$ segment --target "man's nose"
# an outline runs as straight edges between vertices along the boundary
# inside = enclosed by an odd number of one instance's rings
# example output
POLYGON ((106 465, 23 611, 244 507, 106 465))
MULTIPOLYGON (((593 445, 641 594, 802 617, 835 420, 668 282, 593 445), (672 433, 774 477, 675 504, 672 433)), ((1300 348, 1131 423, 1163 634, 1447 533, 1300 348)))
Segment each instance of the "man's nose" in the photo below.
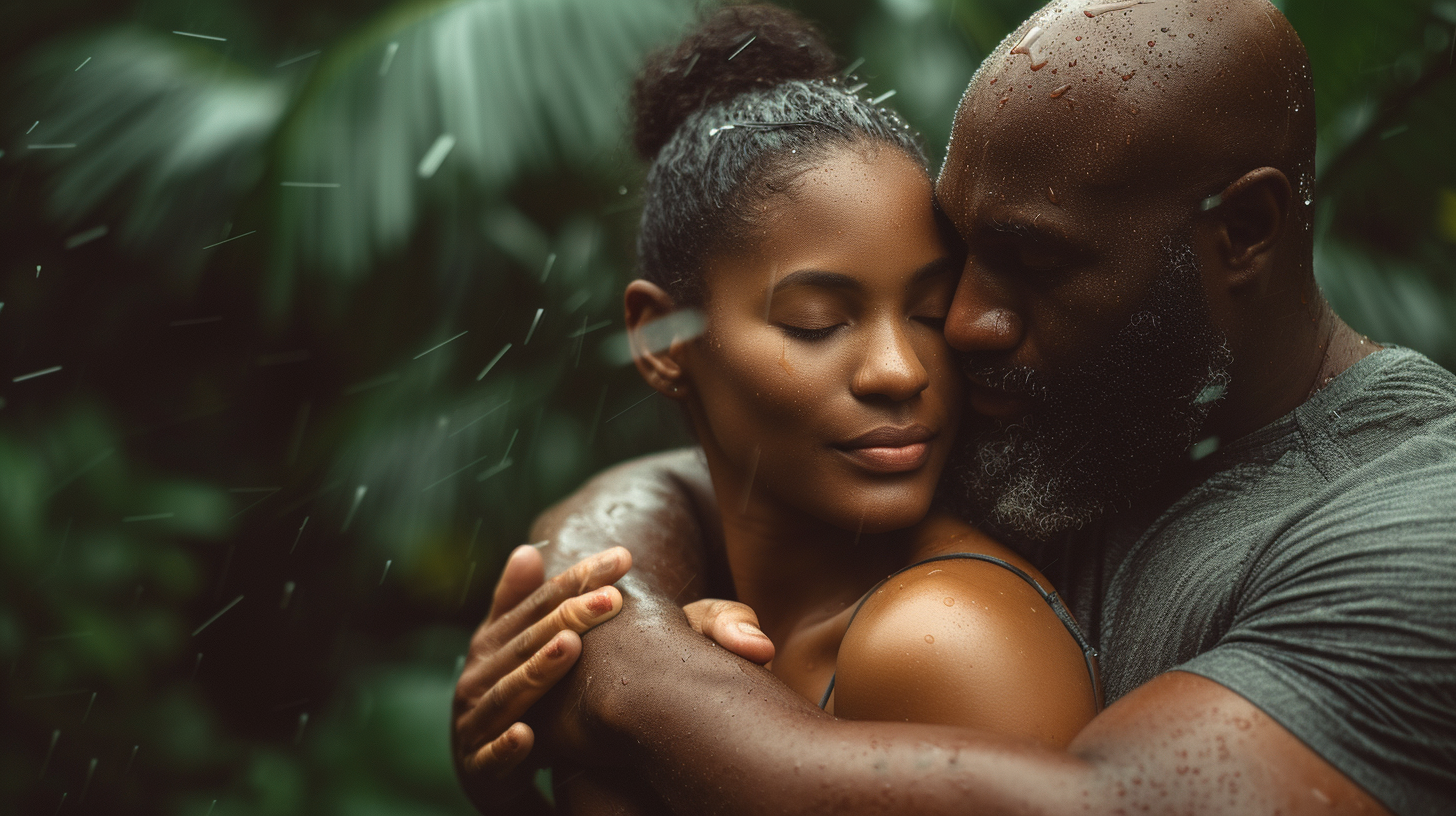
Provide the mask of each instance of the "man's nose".
POLYGON ((929 375, 913 345, 908 333, 909 327, 904 321, 894 321, 895 325, 886 325, 868 337, 862 364, 855 373, 851 384, 852 392, 858 397, 882 396, 897 401, 910 400, 929 387, 929 375))
POLYGON ((976 268, 974 261, 968 259, 945 321, 945 337, 951 346, 961 352, 996 351, 1009 351, 1015 349, 1023 339, 1024 326, 1013 296, 1004 283, 976 268))

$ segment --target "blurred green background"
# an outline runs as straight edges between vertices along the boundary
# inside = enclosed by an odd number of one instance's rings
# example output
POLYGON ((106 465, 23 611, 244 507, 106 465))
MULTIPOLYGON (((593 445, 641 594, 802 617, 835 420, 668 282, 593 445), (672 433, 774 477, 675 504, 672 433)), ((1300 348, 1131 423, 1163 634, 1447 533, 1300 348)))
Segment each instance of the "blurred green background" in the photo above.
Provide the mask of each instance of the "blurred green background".
MULTIPOLYGON (((484 615, 494 574, 535 513, 606 464, 685 441, 678 420, 621 361, 619 291, 629 276, 642 170, 626 146, 625 90, 644 52, 673 41, 703 5, 683 0, 291 0, 56 0, 8 7, 0 34, 0 255, 0 666, 6 674, 0 746, 0 810, 8 813, 313 814, 468 813, 445 753, 449 694, 472 627, 484 615)), ((1318 274, 1338 310, 1359 330, 1455 364, 1456 244, 1456 1, 1285 0, 1314 60, 1320 119, 1318 274)), ((873 95, 885 94, 920 130, 938 164, 956 100, 978 60, 1035 7, 1021 0, 807 0, 790 3, 821 23, 873 95)))

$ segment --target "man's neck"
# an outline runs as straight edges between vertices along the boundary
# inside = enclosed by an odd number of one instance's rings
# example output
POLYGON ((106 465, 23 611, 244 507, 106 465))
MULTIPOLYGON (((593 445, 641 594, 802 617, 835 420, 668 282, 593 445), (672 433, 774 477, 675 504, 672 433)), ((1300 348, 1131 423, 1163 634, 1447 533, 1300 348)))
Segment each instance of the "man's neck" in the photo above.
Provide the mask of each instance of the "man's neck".
POLYGON ((1226 442, 1242 437, 1287 415, 1362 358, 1381 348, 1346 325, 1317 293, 1313 301, 1294 315, 1286 317, 1277 331, 1266 334, 1247 344, 1231 369, 1232 380, 1228 400, 1213 413, 1207 425, 1208 431, 1226 442))

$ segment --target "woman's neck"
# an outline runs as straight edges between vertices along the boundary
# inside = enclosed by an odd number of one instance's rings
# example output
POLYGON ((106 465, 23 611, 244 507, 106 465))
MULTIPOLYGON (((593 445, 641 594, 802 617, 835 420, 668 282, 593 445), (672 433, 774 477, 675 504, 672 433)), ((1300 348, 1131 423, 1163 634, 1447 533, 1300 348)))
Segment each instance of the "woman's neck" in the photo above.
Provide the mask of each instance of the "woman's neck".
POLYGON ((910 537, 902 531, 871 535, 836 527, 776 500, 761 484, 753 484, 753 466, 744 471, 728 463, 722 453, 704 446, 724 529, 725 552, 737 599, 755 609, 764 632, 776 643, 799 627, 831 617, 853 603, 876 582, 906 562, 910 537))

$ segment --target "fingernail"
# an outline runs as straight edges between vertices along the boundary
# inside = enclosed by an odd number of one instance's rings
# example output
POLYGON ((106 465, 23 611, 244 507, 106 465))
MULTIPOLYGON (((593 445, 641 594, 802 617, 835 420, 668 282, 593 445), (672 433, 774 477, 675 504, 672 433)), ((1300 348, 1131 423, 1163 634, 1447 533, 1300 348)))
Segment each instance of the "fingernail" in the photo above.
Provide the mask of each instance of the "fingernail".
POLYGON ((767 639, 767 637, 760 629, 749 623, 745 622, 739 622, 737 627, 741 632, 749 636, 767 639))
POLYGON ((545 655, 547 659, 556 659, 562 656, 565 650, 563 641, 560 637, 556 637, 545 647, 545 655))
POLYGON ((508 562, 513 562, 519 559, 524 553, 532 548, 532 545, 526 544, 522 544, 513 549, 508 559, 508 562))
POLYGON ((598 592, 587 600, 586 604, 589 611, 595 616, 600 616, 609 613, 613 608, 613 600, 610 593, 604 590, 598 592))

